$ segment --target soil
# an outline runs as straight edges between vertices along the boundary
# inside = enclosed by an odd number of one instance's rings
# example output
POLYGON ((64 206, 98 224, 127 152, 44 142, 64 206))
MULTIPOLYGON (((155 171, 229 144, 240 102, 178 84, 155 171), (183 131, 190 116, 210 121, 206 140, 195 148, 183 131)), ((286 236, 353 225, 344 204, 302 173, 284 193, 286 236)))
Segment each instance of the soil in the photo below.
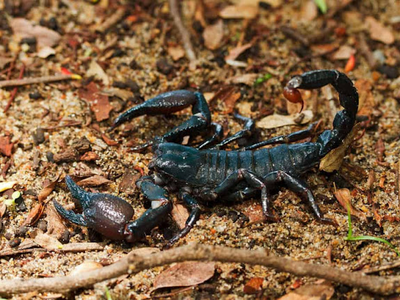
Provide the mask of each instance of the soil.
MULTIPOLYGON (((347 73, 360 92, 359 129, 338 171, 330 173, 314 169, 302 177, 310 185, 325 216, 337 220, 338 227, 318 223, 308 205, 292 192, 283 187, 274 196, 274 210, 281 222, 264 222, 257 198, 240 204, 202 205, 203 214, 189 234, 177 242, 174 247, 192 242, 248 249, 266 249, 269 253, 319 264, 327 264, 350 271, 363 271, 398 260, 396 252, 386 244, 369 241, 347 241, 348 219, 344 201, 351 201, 353 208, 353 234, 379 237, 399 248, 399 182, 400 122, 399 115, 400 85, 400 1, 327 1, 328 11, 324 14, 318 10, 313 1, 247 1, 248 6, 236 8, 239 17, 232 18, 221 13, 229 5, 237 5, 241 1, 189 0, 181 2, 181 15, 190 35, 198 61, 194 69, 186 57, 181 37, 172 19, 167 1, 83 1, 16 1, 0 0, 0 80, 17 79, 24 67, 23 78, 48 76, 68 72, 82 76, 83 80, 71 80, 0 89, 0 183, 16 181, 13 188, 0 192, 1 237, 0 242, 0 279, 49 277, 66 275, 83 262, 95 261, 104 266, 116 261, 132 249, 150 247, 161 249, 177 228, 172 217, 153 231, 145 241, 132 244, 107 240, 95 233, 61 220, 54 211, 53 199, 72 210, 75 204, 63 180, 68 173, 77 181, 89 178, 89 182, 82 182, 85 189, 119 195, 133 205, 136 219, 145 211, 147 203, 134 184, 142 172, 146 175, 152 155, 150 148, 137 154, 129 149, 166 132, 189 117, 192 113, 187 109, 174 115, 141 117, 122 125, 112 132, 107 131, 116 117, 126 109, 164 92, 180 89, 200 90, 209 102, 213 120, 223 125, 227 135, 239 131, 243 124, 232 116, 235 110, 264 124, 260 131, 260 140, 305 129, 311 122, 322 120, 315 134, 331 128, 335 113, 340 110, 337 92, 330 87, 302 94, 307 103, 304 111, 310 111, 313 117, 301 126, 298 121, 280 128, 279 116, 292 116, 299 111, 299 105, 287 104, 282 95, 282 88, 293 75, 316 69, 336 69, 347 73), (24 39, 11 24, 13 18, 23 18, 34 24, 38 24, 58 33, 60 37, 46 46, 24 39), (72 252, 61 250, 63 244, 96 242, 101 250, 72 252), (109 28, 102 28, 119 10, 125 11, 109 28), (8 201, 16 191, 21 193, 14 206, 8 201), (8 111, 3 111, 13 93, 17 93, 8 111), (278 115, 278 124, 272 125, 268 115, 278 115), (238 57, 233 57, 232 50, 239 51, 238 57), (39 240, 43 234, 51 240, 39 240), (248 20, 242 17, 255 12, 248 20)), ((257 266, 217 263, 214 277, 190 289, 175 288, 153 291, 154 278, 168 267, 161 267, 97 284, 92 288, 74 291, 67 295, 33 293, 13 296, 13 299, 48 299, 52 298, 103 299, 108 289, 112 299, 143 299, 169 293, 164 297, 207 299, 276 299, 308 283, 318 285, 320 281, 313 278, 302 278, 257 266), (246 287, 253 278, 263 278, 261 286, 253 295, 246 287)), ((334 284, 333 298, 376 299, 375 295, 340 284, 334 284)), ((378 275, 399 275, 397 269, 391 269, 378 275)), ((200 142, 200 137, 189 142, 200 142)))

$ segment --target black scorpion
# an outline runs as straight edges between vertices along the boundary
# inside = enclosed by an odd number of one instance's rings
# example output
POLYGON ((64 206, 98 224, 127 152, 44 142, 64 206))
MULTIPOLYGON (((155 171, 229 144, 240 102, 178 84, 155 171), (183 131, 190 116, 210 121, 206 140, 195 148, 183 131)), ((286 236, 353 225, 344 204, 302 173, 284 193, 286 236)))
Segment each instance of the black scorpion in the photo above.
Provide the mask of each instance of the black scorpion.
POLYGON ((340 103, 344 110, 337 112, 333 122, 333 129, 323 131, 314 142, 289 144, 310 135, 310 128, 248 146, 241 150, 224 151, 219 148, 231 142, 249 135, 255 126, 251 119, 237 116, 246 122, 243 130, 228 138, 219 142, 214 149, 203 149, 217 143, 222 134, 221 126, 211 123, 211 114, 202 93, 183 90, 164 93, 124 112, 114 121, 113 128, 133 118, 143 115, 154 115, 172 113, 192 105, 193 116, 188 120, 167 133, 144 146, 152 145, 154 157, 149 166, 152 175, 143 177, 137 183, 144 196, 151 201, 151 208, 147 209, 136 221, 131 221, 134 211, 130 204, 118 197, 107 194, 87 192, 81 188, 67 175, 66 182, 73 196, 82 204, 83 214, 78 214, 64 209, 61 205, 54 201, 58 213, 73 223, 91 228, 111 239, 132 242, 142 239, 155 227, 159 225, 171 211, 172 204, 168 197, 168 189, 173 186, 178 187, 179 197, 190 211, 185 227, 167 243, 171 245, 189 232, 201 215, 198 200, 207 202, 219 200, 238 201, 261 195, 263 214, 270 220, 276 220, 271 210, 271 190, 281 183, 308 201, 318 221, 327 224, 336 224, 333 220, 324 217, 315 201, 312 190, 298 177, 318 164, 327 153, 339 146, 352 129, 355 123, 358 106, 358 93, 351 80, 344 74, 335 70, 319 70, 307 72, 294 77, 287 83, 284 94, 290 101, 298 101, 300 96, 298 89, 315 89, 331 84, 339 94, 340 103), (215 126, 215 134, 207 141, 196 148, 178 144, 184 136, 192 136, 211 126, 215 126), (255 149, 272 144, 282 144, 272 148, 255 149))

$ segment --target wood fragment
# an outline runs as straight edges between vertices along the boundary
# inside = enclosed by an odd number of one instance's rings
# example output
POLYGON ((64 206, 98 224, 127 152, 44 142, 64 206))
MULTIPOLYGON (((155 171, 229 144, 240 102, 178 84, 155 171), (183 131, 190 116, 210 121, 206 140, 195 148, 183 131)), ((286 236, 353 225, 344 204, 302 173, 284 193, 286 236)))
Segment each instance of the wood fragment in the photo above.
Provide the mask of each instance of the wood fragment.
POLYGON ((133 251, 118 262, 100 269, 83 273, 78 276, 59 276, 50 278, 0 280, 0 296, 7 297, 13 294, 25 293, 34 291, 39 292, 65 292, 91 286, 96 283, 129 273, 134 274, 144 270, 168 264, 186 261, 211 261, 242 263, 252 265, 260 265, 299 276, 305 276, 321 278, 361 289, 370 292, 382 295, 388 295, 400 292, 400 276, 385 278, 378 276, 367 276, 358 272, 352 272, 329 266, 313 264, 286 258, 270 255, 264 250, 257 250, 237 249, 221 246, 215 246, 192 244, 152 254, 142 255, 133 251))
POLYGON ((106 20, 100 24, 100 26, 96 28, 96 31, 100 33, 104 33, 117 24, 124 18, 128 11, 126 8, 127 7, 119 7, 114 14, 106 18, 106 20))
MULTIPOLYGON (((3 111, 4 113, 7 112, 15 98, 18 89, 16 88, 18 87, 14 87, 14 88, 6 105, 6 106, 3 111)), ((25 70, 25 65, 23 64, 21 68, 20 73, 18 79, 19 80, 21 80, 23 77, 25 70)))
POLYGON ((184 50, 185 48, 186 55, 189 60, 191 65, 191 69, 195 68, 197 63, 197 59, 190 39, 190 35, 188 31, 184 25, 181 18, 177 1, 175 0, 169 0, 170 12, 173 18, 175 25, 180 33, 182 39, 184 50))
POLYGON ((55 75, 51 76, 46 76, 34 78, 17 79, 13 80, 8 80, 0 81, 0 88, 17 86, 21 86, 40 83, 46 83, 59 81, 75 79, 74 76, 68 75, 55 75))

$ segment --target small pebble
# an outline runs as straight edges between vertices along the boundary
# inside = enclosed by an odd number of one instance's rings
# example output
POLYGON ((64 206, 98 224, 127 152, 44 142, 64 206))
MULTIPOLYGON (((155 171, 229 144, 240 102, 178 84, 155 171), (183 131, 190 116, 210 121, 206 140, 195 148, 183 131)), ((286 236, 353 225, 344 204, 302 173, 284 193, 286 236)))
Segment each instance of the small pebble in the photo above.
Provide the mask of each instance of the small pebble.
POLYGON ((60 29, 60 27, 59 27, 57 19, 55 17, 51 17, 48 21, 47 23, 47 27, 55 31, 59 31, 60 29))
POLYGON ((39 220, 36 226, 39 229, 44 232, 47 232, 47 221, 43 220, 39 220))
POLYGON ((13 235, 9 232, 8 232, 4 234, 4 237, 8 240, 12 239, 13 237, 13 235))
POLYGON ((35 100, 37 100, 43 97, 42 96, 38 91, 34 91, 30 93, 29 94, 30 99, 35 100))
POLYGON ((157 68, 157 70, 161 73, 165 75, 167 75, 171 73, 173 69, 173 66, 169 63, 167 59, 163 58, 162 58, 158 60, 156 64, 157 68))
POLYGON ((112 85, 114 87, 122 89, 126 89, 127 88, 127 84, 123 83, 125 82, 119 81, 114 81, 112 85))
POLYGON ((54 162, 54 155, 51 151, 47 151, 49 152, 46 152, 46 157, 49 162, 54 162))
POLYGON ((137 70, 141 68, 136 61, 137 60, 133 60, 129 63, 129 67, 134 70, 137 70))
POLYGON ((122 49, 118 48, 117 49, 116 48, 111 56, 111 58, 118 57, 120 57, 124 55, 125 53, 122 49))
POLYGON ((378 61, 376 62, 380 62, 378 63, 382 65, 385 63, 386 59, 384 54, 383 51, 379 50, 375 50, 373 53, 373 57, 378 61))
POLYGON ((59 240, 60 240, 60 242, 64 244, 69 242, 70 238, 70 234, 68 230, 65 230, 62 234, 59 240))
POLYGON ((43 143, 45 141, 45 137, 44 133, 45 133, 44 129, 40 127, 38 127, 35 132, 32 133, 32 135, 34 143, 36 146, 43 143))
POLYGON ((230 219, 234 222, 236 222, 238 220, 239 216, 237 212, 233 211, 229 211, 228 215, 229 219, 230 219))
POLYGON ((399 72, 398 68, 392 66, 386 65, 382 65, 377 68, 378 72, 379 72, 387 76, 387 78, 392 79, 399 77, 399 72))
POLYGON ((25 226, 22 226, 20 227, 16 230, 15 235, 17 237, 24 237, 28 231, 29 229, 29 228, 25 226))
POLYGON ((134 93, 140 92, 140 88, 138 84, 135 82, 129 79, 125 82, 125 85, 129 87, 130 90, 134 93))
POLYGON ((10 239, 9 246, 14 248, 15 247, 19 246, 21 242, 21 239, 17 238, 15 238, 11 240, 10 239))

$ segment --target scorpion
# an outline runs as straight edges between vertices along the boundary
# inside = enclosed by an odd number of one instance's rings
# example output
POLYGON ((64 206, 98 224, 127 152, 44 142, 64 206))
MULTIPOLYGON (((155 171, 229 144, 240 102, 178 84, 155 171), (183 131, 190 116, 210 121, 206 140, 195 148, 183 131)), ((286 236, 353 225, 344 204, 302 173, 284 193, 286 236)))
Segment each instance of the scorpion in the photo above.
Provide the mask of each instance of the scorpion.
POLYGON ((218 200, 239 201, 255 197, 261 197, 262 210, 267 220, 278 221, 271 209, 271 191, 279 184, 283 184, 309 203, 317 221, 326 224, 337 225, 336 221, 324 217, 310 189, 300 176, 317 165, 327 153, 340 146, 355 124, 358 107, 358 93, 352 82, 345 74, 335 70, 314 70, 295 76, 289 80, 284 90, 284 95, 290 102, 302 102, 299 89, 312 90, 331 84, 338 93, 340 104, 344 109, 337 113, 333 122, 333 129, 323 131, 314 142, 293 143, 311 135, 311 128, 302 130, 286 135, 279 136, 236 150, 221 150, 220 148, 234 141, 247 136, 254 130, 254 123, 251 119, 235 115, 245 121, 244 129, 222 141, 222 126, 212 122, 209 108, 202 93, 183 90, 174 91, 161 94, 127 110, 116 118, 110 130, 138 116, 168 114, 192 106, 192 117, 162 136, 135 149, 151 146, 154 156, 149 166, 150 174, 139 179, 136 184, 146 198, 151 201, 151 206, 138 219, 131 221, 134 211, 131 205, 120 197, 109 194, 87 192, 66 175, 66 184, 71 193, 82 205, 83 213, 79 214, 64 208, 54 200, 55 208, 61 216, 75 224, 88 227, 113 240, 125 240, 130 243, 143 239, 154 228, 160 225, 173 208, 167 193, 177 189, 179 198, 189 210, 189 216, 184 227, 167 242, 169 247, 189 232, 199 218, 201 211, 198 201, 213 202, 218 200), (193 136, 213 125, 215 134, 196 148, 178 143, 185 136, 193 136), (280 144, 271 148, 262 148, 264 145, 280 144))

